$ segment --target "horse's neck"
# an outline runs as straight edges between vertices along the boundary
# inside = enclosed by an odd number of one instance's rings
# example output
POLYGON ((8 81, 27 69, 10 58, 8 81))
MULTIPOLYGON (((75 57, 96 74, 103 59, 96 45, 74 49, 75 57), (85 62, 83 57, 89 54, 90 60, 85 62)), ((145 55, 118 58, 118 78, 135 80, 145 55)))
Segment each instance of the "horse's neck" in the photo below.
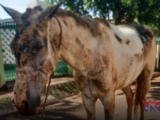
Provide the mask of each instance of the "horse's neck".
POLYGON ((71 20, 71 21, 65 23, 67 24, 62 23, 62 31, 63 37, 60 50, 61 56, 60 54, 60 59, 61 59, 67 63, 75 69, 78 70, 83 70, 91 66, 93 59, 94 50, 97 44, 97 42, 96 38, 93 37, 93 35, 91 35, 90 31, 85 28, 81 26, 75 25, 77 24, 73 21, 75 20, 71 20))

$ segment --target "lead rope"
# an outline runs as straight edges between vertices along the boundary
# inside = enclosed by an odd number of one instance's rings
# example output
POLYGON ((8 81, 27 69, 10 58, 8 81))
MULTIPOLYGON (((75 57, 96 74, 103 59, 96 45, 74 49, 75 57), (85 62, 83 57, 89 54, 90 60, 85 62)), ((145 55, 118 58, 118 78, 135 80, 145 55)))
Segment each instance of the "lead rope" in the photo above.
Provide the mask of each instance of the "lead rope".
MULTIPOLYGON (((48 87, 47 86, 47 91, 44 104, 41 116, 41 120, 43 120, 43 117, 45 109, 46 103, 48 96, 48 94, 50 86, 52 76, 54 76, 54 74, 52 74, 49 80, 48 87)), ((62 37, 62 27, 59 20, 56 16, 54 16, 56 19, 59 25, 60 29, 60 40, 58 48, 59 50, 60 48, 62 37)))
POLYGON ((48 86, 47 87, 47 91, 44 104, 41 116, 41 120, 43 120, 43 117, 45 109, 46 103, 48 97, 48 93, 50 88, 51 79, 53 75, 54 77, 54 74, 52 74, 49 80, 48 86))

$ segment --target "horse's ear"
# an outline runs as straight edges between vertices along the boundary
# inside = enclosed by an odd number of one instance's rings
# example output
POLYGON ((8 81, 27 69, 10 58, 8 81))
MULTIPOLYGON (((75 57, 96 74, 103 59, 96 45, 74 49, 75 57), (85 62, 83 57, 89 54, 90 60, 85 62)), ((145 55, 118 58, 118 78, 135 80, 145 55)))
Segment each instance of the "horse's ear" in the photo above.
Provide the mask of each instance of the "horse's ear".
POLYGON ((60 6, 62 3, 62 2, 59 3, 53 6, 48 7, 48 8, 43 11, 42 10, 42 14, 41 12, 39 16, 38 15, 38 20, 41 21, 52 18, 57 11, 60 6))
POLYGON ((21 21, 21 15, 23 15, 19 12, 15 10, 4 6, 0 4, 5 11, 14 19, 16 23, 20 23, 21 21))

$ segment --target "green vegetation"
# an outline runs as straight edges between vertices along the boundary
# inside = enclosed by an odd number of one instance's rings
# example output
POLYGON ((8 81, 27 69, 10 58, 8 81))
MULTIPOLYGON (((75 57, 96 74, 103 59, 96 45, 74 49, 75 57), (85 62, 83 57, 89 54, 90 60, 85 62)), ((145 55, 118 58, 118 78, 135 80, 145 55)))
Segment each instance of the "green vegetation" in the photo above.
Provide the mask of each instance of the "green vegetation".
POLYGON ((64 92, 71 94, 75 94, 79 92, 79 90, 77 86, 75 85, 77 84, 63 84, 65 85, 58 86, 57 89, 64 92))
MULTIPOLYGON (((50 98, 51 96, 51 98, 55 97, 59 97, 59 94, 55 92, 50 90, 48 94, 48 98, 50 98)), ((47 91, 46 93, 46 89, 45 91, 43 91, 41 95, 41 99, 45 99, 47 91)))
MULTIPOLYGON (((58 85, 57 85, 50 88, 50 90, 48 94, 48 98, 54 98, 52 97, 59 98, 63 98, 69 96, 75 95, 79 93, 79 90, 76 84, 74 83, 66 83, 58 85)), ((41 95, 41 99, 44 99, 46 95, 46 91, 47 90, 43 91, 41 95)))
POLYGON ((86 15, 94 17, 100 17, 108 19, 108 20, 113 19, 117 25, 122 24, 129 24, 134 23, 143 24, 150 28, 159 36, 160 36, 160 1, 158 0, 42 0, 45 2, 43 3, 48 3, 51 5, 52 5, 61 1, 63 1, 63 7, 68 10, 78 13, 82 15, 86 15))
POLYGON ((3 97, 5 98, 0 98, 0 109, 2 110, 3 109, 10 108, 14 107, 13 103, 11 101, 11 97, 3 97))
MULTIPOLYGON (((52 98, 54 97, 59 99, 60 98, 68 97, 74 95, 78 94, 79 92, 79 90, 76 84, 74 83, 64 83, 64 84, 53 86, 51 86, 51 88, 48 94, 48 98, 52 98), (55 87, 55 89, 52 88, 55 87)), ((11 101, 11 97, 2 97, 4 98, 0 98, 0 110, 6 109, 14 107, 14 105, 11 101)), ((41 99, 45 99, 46 95, 46 91, 47 90, 43 91, 41 95, 41 99)))

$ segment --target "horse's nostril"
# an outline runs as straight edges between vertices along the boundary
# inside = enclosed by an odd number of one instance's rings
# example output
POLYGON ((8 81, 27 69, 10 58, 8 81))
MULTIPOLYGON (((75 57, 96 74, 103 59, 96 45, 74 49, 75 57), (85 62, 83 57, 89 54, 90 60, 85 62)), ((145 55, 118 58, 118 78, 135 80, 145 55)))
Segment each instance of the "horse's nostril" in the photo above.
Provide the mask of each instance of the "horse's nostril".
POLYGON ((26 101, 21 102, 24 104, 26 112, 28 109, 28 102, 26 101))

